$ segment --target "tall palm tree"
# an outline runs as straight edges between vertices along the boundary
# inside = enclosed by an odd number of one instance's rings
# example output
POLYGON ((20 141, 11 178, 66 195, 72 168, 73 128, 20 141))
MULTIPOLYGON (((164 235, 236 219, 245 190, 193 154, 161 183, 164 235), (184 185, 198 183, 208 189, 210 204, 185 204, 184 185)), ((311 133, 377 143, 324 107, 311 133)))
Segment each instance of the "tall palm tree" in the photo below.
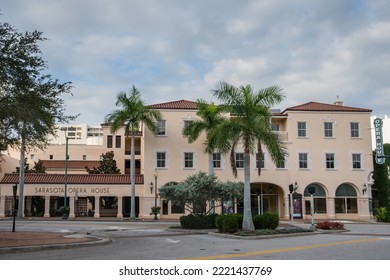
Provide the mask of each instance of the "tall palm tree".
POLYGON ((271 114, 269 109, 283 100, 284 96, 278 86, 273 86, 254 92, 251 85, 236 87, 225 82, 220 82, 212 92, 225 106, 231 117, 229 122, 224 122, 215 129, 213 129, 210 137, 214 138, 216 145, 221 152, 226 153, 230 151, 233 173, 237 178, 237 172, 234 157, 234 153, 238 144, 242 145, 244 152, 244 199, 243 230, 254 230, 251 209, 250 184, 250 155, 256 151, 260 153, 262 145, 266 147, 273 161, 276 163, 282 162, 287 154, 286 150, 276 134, 272 132, 271 125, 271 114))
POLYGON ((219 124, 226 119, 220 114, 224 111, 222 106, 218 106, 213 103, 209 104, 204 100, 198 98, 197 103, 197 115, 201 118, 197 120, 192 122, 188 126, 183 129, 183 134, 188 137, 188 142, 191 143, 195 142, 199 137, 202 132, 206 132, 205 152, 208 153, 208 165, 210 175, 214 174, 213 155, 214 149, 213 144, 213 140, 209 137, 210 133, 209 132, 213 129, 219 124))
POLYGON ((131 202, 130 219, 135 219, 135 136, 139 131, 142 123, 146 125, 147 128, 153 132, 157 132, 156 122, 161 119, 161 114, 158 110, 154 110, 144 105, 143 101, 141 100, 139 92, 134 85, 128 95, 126 92, 120 92, 117 96, 116 106, 121 107, 106 116, 105 120, 111 127, 111 132, 113 133, 117 131, 123 126, 125 130, 125 136, 127 137, 131 136, 131 166, 130 170, 131 186, 131 202))

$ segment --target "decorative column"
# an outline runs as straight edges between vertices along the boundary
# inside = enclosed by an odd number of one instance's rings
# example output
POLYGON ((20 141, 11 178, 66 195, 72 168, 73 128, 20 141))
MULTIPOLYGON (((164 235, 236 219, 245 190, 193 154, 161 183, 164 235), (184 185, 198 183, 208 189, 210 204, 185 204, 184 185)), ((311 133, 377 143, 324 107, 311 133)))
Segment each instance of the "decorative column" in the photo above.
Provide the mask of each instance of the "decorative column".
POLYGON ((49 216, 50 218, 50 196, 45 196, 45 200, 44 213, 44 217, 48 218, 49 216))
POLYGON ((289 203, 289 196, 287 195, 288 196, 284 196, 284 219, 289 220, 290 218, 290 214, 289 209, 290 211, 289 205, 290 201, 289 203))
POLYGON ((100 196, 95 196, 95 209, 94 218, 100 218, 100 196))
POLYGON ((328 218, 330 219, 334 219, 335 217, 335 198, 333 197, 328 197, 327 202, 327 210, 328 218))
POLYGON ((117 213, 117 218, 123 218, 123 198, 124 197, 121 196, 117 197, 118 204, 117 213))
POLYGON ((71 197, 69 197, 69 205, 70 209, 69 210, 69 214, 68 218, 71 219, 75 219, 75 197, 73 196, 71 197))
POLYGON ((0 196, 0 217, 5 217, 5 196, 3 195, 4 196, 0 196))

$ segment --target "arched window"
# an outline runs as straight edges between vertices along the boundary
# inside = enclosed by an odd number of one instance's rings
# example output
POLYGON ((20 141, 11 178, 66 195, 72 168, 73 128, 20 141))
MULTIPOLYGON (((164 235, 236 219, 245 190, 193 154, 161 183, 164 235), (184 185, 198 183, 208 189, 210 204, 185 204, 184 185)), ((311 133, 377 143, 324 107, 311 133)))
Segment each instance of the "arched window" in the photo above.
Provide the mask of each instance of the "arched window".
POLYGON ((324 189, 321 185, 314 183, 309 185, 305 188, 304 192, 305 202, 305 208, 306 214, 311 214, 310 205, 310 199, 311 195, 309 191, 309 189, 314 188, 313 199, 313 204, 314 210, 313 208, 314 213, 319 214, 323 214, 327 213, 326 200, 326 194, 324 189))
POLYGON ((352 185, 348 184, 342 184, 337 188, 336 192, 335 205, 335 213, 346 214, 353 213, 357 213, 357 195, 356 191, 352 185))

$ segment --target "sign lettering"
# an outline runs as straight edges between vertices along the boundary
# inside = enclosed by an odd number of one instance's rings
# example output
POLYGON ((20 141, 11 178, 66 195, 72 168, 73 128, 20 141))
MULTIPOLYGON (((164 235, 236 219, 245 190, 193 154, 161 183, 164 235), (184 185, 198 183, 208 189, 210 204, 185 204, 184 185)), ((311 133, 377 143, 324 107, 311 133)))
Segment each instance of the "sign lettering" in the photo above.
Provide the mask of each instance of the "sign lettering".
POLYGON ((382 129, 383 123, 382 119, 378 118, 377 118, 375 119, 374 120, 375 135, 376 141, 376 162, 377 164, 381 164, 385 163, 385 158, 381 157, 384 156, 383 144, 382 129))

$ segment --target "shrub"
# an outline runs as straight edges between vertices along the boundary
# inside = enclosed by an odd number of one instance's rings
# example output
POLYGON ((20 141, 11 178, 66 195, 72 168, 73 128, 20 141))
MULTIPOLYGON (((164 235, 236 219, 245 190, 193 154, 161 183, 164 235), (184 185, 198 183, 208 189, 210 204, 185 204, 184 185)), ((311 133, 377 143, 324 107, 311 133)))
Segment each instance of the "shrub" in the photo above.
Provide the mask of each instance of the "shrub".
POLYGON ((339 222, 328 221, 325 221, 321 222, 316 225, 317 229, 328 230, 344 230, 344 224, 343 224, 339 222))
POLYGON ((390 214, 387 208, 385 207, 375 208, 375 218, 376 218, 378 222, 390 222, 390 214))
POLYGON ((238 217, 241 215, 234 214, 232 215, 224 215, 218 216, 215 222, 216 225, 219 232, 224 233, 233 233, 238 231, 239 227, 239 222, 240 218, 238 217))
POLYGON ((228 215, 221 215, 216 218, 216 226, 219 232, 222 233, 232 233, 236 232, 240 229, 242 228, 242 222, 243 216, 240 214, 230 214, 228 215))
POLYGON ((279 218, 278 214, 274 213, 268 213, 268 212, 261 215, 257 215, 253 217, 253 222, 256 230, 257 229, 275 229, 278 227, 279 223, 279 218))
POLYGON ((218 214, 202 215, 197 215, 191 214, 189 215, 180 217, 180 223, 182 228, 185 229, 204 229, 215 228, 215 221, 218 214))

